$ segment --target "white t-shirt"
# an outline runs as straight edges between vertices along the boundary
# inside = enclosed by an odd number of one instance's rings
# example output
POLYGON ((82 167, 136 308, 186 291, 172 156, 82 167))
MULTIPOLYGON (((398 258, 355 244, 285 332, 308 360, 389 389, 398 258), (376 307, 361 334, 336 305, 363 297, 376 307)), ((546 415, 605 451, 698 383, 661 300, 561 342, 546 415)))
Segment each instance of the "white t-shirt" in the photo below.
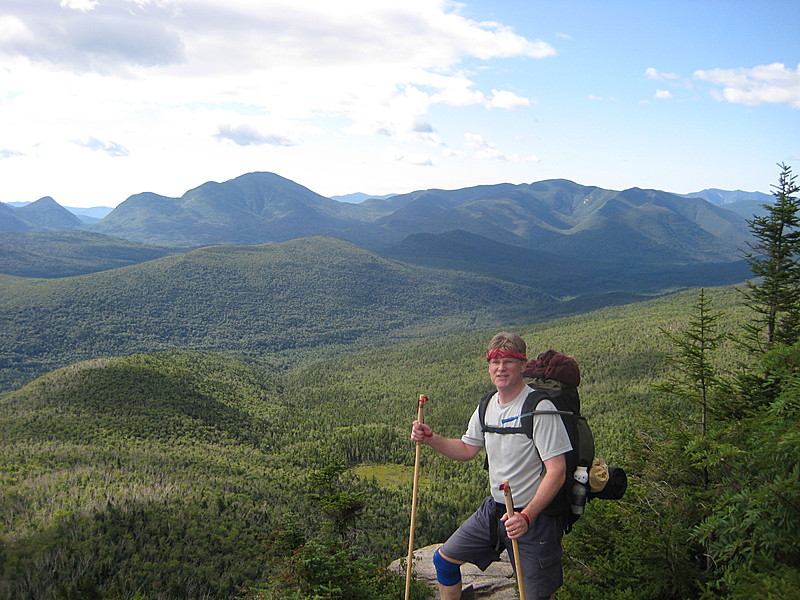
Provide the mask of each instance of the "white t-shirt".
MULTIPOLYGON (((521 508, 528 504, 534 497, 545 471, 543 461, 565 453, 573 449, 560 415, 535 415, 527 418, 533 418, 533 439, 529 439, 524 433, 513 435, 481 432, 479 413, 477 407, 470 419, 466 433, 462 437, 462 441, 472 446, 485 447, 488 458, 491 495, 497 503, 505 504, 505 498, 500 486, 507 479, 509 483, 516 507, 521 508)), ((503 419, 520 415, 526 398, 533 389, 526 385, 518 396, 506 404, 499 404, 497 392, 490 399, 486 409, 485 420, 486 425, 498 427, 517 427, 521 425, 520 419, 503 424, 503 419)), ((539 410, 557 410, 550 400, 543 400, 534 409, 539 410)))

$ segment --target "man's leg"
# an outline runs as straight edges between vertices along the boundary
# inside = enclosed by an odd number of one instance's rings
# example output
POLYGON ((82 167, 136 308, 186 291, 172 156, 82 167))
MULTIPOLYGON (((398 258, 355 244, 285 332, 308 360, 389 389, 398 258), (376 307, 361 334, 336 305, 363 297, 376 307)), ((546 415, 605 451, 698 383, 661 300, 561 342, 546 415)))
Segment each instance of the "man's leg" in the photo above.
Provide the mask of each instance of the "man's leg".
MULTIPOLYGON (((517 581, 518 585, 524 585, 526 597, 538 600, 555 600, 555 592, 563 583, 562 557, 563 553, 561 545, 562 527, 559 519, 545 515, 541 515, 532 522, 528 531, 518 542, 523 568, 522 568, 524 583, 517 581)), ((508 549, 512 567, 515 563, 515 558, 510 548, 511 543, 504 531, 502 540, 508 549)))
POLYGON ((462 561, 456 561, 441 554, 438 549, 434 554, 433 561, 437 574, 437 582, 441 600, 460 600, 462 587, 460 569, 460 565, 465 563, 462 561))
POLYGON ((440 595, 441 600, 460 600, 461 596, 462 584, 458 582, 458 584, 451 586, 445 586, 441 584, 438 584, 440 595))
POLYGON ((437 572, 437 580, 442 600, 460 600, 462 592, 460 565, 470 562, 483 570, 499 558, 492 542, 492 522, 497 523, 496 504, 490 497, 485 499, 481 507, 466 520, 434 554, 434 562, 437 572))

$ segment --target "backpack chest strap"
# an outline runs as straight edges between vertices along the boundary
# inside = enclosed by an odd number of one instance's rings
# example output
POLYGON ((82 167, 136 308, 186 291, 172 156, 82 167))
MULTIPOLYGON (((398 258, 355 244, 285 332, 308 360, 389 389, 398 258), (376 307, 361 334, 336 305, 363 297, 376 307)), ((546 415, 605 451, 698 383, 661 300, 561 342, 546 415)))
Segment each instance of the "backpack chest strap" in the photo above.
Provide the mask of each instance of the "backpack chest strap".
POLYGON ((482 433, 509 434, 526 434, 525 428, 520 426, 516 427, 500 427, 488 425, 484 423, 482 426, 482 433))

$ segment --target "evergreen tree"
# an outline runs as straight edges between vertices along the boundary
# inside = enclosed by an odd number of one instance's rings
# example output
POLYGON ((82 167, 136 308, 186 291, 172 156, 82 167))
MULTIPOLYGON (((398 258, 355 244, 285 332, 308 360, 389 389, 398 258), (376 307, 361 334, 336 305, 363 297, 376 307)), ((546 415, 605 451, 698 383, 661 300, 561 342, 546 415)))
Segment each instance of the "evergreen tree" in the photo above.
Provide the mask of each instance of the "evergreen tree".
POLYGON ((758 368, 762 374, 762 384, 757 391, 764 397, 759 404, 761 409, 730 423, 726 437, 731 450, 717 460, 721 474, 711 511, 696 530, 705 542, 718 569, 717 577, 706 584, 703 599, 726 598, 730 600, 782 600, 796 597, 800 584, 800 426, 800 341, 792 346, 777 344, 759 361, 758 368))
POLYGON ((326 517, 323 523, 332 529, 342 540, 346 540, 348 530, 353 524, 366 505, 364 493, 350 490, 348 484, 342 480, 345 469, 344 465, 336 461, 331 461, 318 470, 312 472, 309 476, 309 484, 312 490, 307 495, 307 499, 326 517))
POLYGON ((780 163, 781 169, 778 186, 773 186, 774 205, 763 204, 767 214, 755 217, 747 222, 756 241, 748 243, 750 250, 743 254, 758 281, 747 281, 747 287, 743 292, 746 305, 756 312, 758 317, 745 327, 744 342, 749 350, 762 353, 778 341, 792 344, 800 334, 800 216, 800 202, 795 195, 800 190, 789 166, 780 163))
MULTIPOLYGON (((704 453, 708 443, 710 402, 712 393, 719 379, 713 360, 713 353, 726 337, 718 332, 718 324, 724 314, 710 310, 711 301, 706 295, 705 290, 701 288, 697 302, 693 307, 696 313, 689 321, 687 330, 676 334, 661 328, 662 332, 669 338, 675 348, 675 353, 665 355, 665 363, 671 367, 670 374, 656 389, 671 396, 679 398, 697 406, 698 413, 687 421, 682 419, 682 429, 688 426, 687 437, 697 440, 690 446, 704 453)), ((700 455, 695 459, 704 464, 702 471, 703 488, 707 490, 709 483, 709 475, 705 459, 700 455)))
MULTIPOLYGON (((687 506, 677 513, 687 519, 684 524, 689 531, 707 516, 713 487, 710 465, 715 461, 711 458, 720 451, 716 435, 719 429, 718 422, 712 420, 714 396, 720 393, 722 382, 714 361, 714 354, 726 337, 717 330, 723 314, 711 310, 711 300, 707 296, 705 290, 701 289, 686 330, 676 333, 661 329, 674 346, 673 352, 665 354, 665 362, 670 368, 668 378, 654 387, 668 398, 678 399, 684 406, 695 407, 694 411, 672 411, 667 409, 660 411, 663 430, 656 452, 672 458, 665 484, 672 487, 687 506)), ((708 573, 714 569, 708 546, 710 542, 706 539, 702 557, 698 555, 696 565, 708 573)))

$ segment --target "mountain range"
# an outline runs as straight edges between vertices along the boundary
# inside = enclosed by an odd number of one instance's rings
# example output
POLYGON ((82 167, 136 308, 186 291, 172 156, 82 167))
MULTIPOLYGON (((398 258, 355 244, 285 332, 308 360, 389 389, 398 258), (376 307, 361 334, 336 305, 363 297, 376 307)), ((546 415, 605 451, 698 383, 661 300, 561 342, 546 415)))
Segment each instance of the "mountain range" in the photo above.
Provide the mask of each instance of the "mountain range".
POLYGON ((747 235, 743 218, 698 198, 683 198, 663 192, 634 189, 618 192, 557 180, 521 185, 503 184, 452 190, 426 190, 353 204, 328 199, 296 183, 271 173, 250 173, 224 183, 208 182, 175 199, 148 193, 138 194, 127 199, 102 220, 85 228, 92 231, 144 243, 166 246, 240 245, 282 241, 310 235, 331 235, 373 250, 415 234, 462 230, 519 247, 583 254, 583 244, 595 244, 600 239, 639 238, 642 234, 660 254, 664 246, 674 250, 689 248, 717 258, 731 256, 747 235))
POLYGON ((729 191, 716 188, 709 188, 690 194, 684 194, 683 197, 696 197, 705 199, 713 204, 720 205, 748 219, 752 218, 755 215, 763 215, 765 212, 764 205, 771 205, 775 199, 771 194, 767 194, 760 192, 750 192, 739 190, 729 191))
POLYGON ((319 235, 343 239, 386 258, 414 265, 469 272, 527 286, 561 299, 608 292, 650 293, 696 285, 721 285, 739 282, 749 275, 740 253, 750 236, 745 217, 698 197, 683 197, 660 191, 634 188, 620 192, 581 185, 565 180, 551 180, 519 185, 501 184, 450 190, 427 190, 381 198, 370 198, 358 204, 335 201, 273 173, 250 173, 223 183, 208 182, 175 199, 148 192, 131 196, 100 221, 87 225, 48 197, 18 208, 0 205, 0 229, 7 230, 0 245, 0 272, 23 277, 61 277, 111 269, 210 245, 257 245, 319 235))
POLYGON ((34 231, 38 232, 57 231, 81 229, 85 224, 78 216, 60 205, 51 197, 47 196, 40 199, 35 202, 16 207, 8 204, 0 203, 0 231, 34 231))
POLYGON ((748 235, 745 221, 739 215, 697 197, 682 197, 664 192, 634 188, 619 192, 584 186, 560 179, 519 185, 502 184, 451 190, 427 190, 381 198, 371 198, 355 205, 326 198, 294 182, 272 173, 250 173, 223 183, 208 182, 175 199, 148 192, 131 196, 98 222, 86 224, 48 197, 18 208, 0 204, 0 229, 7 231, 56 231, 81 229, 150 245, 192 247, 220 244, 245 245, 284 241, 310 235, 331 235, 373 250, 397 243, 411 235, 423 233, 436 234, 460 230, 519 247, 583 256, 587 247, 625 242, 632 247, 648 246, 648 251, 662 255, 664 250, 700 260, 731 259, 748 235))

